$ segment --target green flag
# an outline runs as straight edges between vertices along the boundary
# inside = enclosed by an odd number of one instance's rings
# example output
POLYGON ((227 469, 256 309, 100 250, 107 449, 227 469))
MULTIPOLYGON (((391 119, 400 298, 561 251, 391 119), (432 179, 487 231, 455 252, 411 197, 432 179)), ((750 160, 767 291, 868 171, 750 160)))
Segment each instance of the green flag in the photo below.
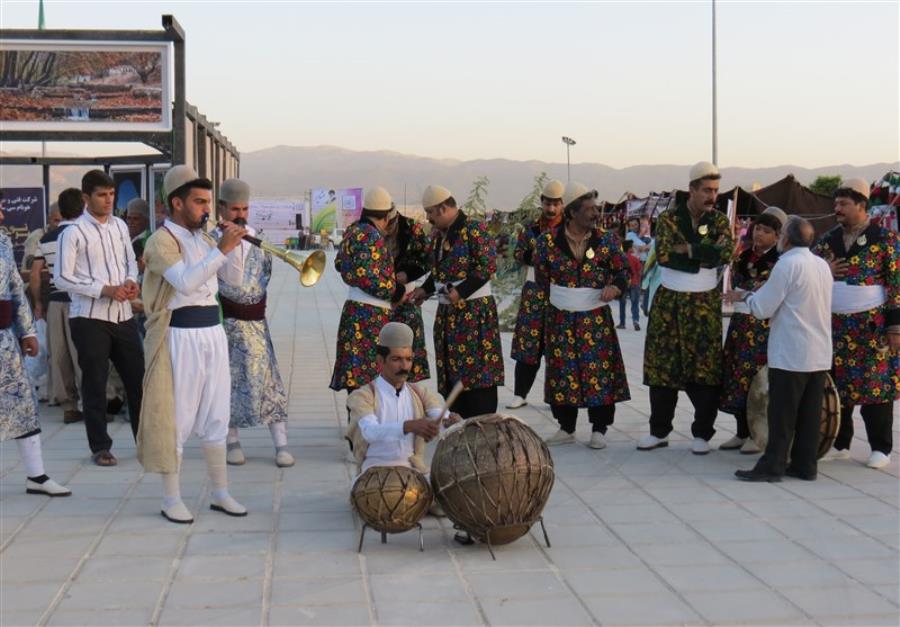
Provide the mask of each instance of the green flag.
POLYGON ((38 26, 38 30, 45 30, 45 20, 43 0, 39 0, 39 7, 38 26))

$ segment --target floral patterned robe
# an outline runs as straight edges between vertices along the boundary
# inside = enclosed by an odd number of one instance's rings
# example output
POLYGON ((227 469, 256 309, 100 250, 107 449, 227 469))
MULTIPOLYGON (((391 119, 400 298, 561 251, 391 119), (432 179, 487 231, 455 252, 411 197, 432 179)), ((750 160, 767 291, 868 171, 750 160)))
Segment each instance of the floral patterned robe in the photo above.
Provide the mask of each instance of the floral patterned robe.
MULTIPOLYGON (((410 283, 422 277, 428 270, 430 241, 420 224, 400 214, 397 234, 391 246, 394 260, 395 273, 405 272, 410 283)), ((413 346, 414 358, 412 369, 408 381, 415 382, 430 378, 430 371, 424 333, 424 323, 420 306, 410 302, 405 302, 396 306, 390 316, 391 321, 406 323, 414 331, 414 342, 413 346)))
MULTIPOLYGON (((513 336, 511 354, 512 359, 534 366, 539 364, 544 352, 544 327, 547 304, 547 295, 545 290, 541 288, 535 280, 526 280, 522 288, 520 303, 513 336)), ((538 241, 542 233, 547 230, 542 220, 537 220, 528 225, 518 236, 513 256, 519 264, 529 267, 535 266, 534 257, 538 241)))

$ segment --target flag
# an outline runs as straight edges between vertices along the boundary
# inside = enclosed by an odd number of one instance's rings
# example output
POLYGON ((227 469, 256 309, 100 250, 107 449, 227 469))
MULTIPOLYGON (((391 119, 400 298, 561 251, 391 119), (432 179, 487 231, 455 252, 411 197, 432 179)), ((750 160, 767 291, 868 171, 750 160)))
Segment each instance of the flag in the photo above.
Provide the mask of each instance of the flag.
POLYGON ((38 26, 38 30, 45 30, 45 20, 43 0, 39 0, 39 7, 38 26))

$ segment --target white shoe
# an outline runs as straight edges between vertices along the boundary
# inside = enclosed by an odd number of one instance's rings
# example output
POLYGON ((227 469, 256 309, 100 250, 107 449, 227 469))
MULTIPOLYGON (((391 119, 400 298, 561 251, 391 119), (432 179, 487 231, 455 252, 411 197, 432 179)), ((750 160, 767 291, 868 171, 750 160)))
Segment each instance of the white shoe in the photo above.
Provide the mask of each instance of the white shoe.
POLYGON ((669 445, 667 438, 658 438, 651 434, 647 434, 638 441, 637 448, 638 450, 647 451, 659 448, 663 448, 669 445))
POLYGON ((275 459, 277 467, 284 468, 293 466, 295 463, 295 458, 287 449, 277 450, 275 459))
POLYGON ((161 510, 161 515, 171 522, 182 524, 190 524, 194 520, 190 512, 183 502, 180 499, 177 503, 167 508, 161 510))
POLYGON ((219 499, 211 498, 210 510, 219 511, 231 516, 240 517, 247 515, 247 509, 233 498, 229 494, 223 499, 219 499))
POLYGON ((48 478, 44 483, 38 483, 26 478, 26 493, 31 494, 41 494, 52 497, 66 497, 72 494, 71 490, 59 484, 53 480, 48 478))
POLYGON ((607 443, 603 434, 603 433, 597 431, 592 433, 588 446, 593 449, 603 449, 607 447, 607 443))
POLYGON ((512 400, 506 406, 506 408, 511 409, 517 409, 527 405, 527 401, 523 398, 519 396, 514 396, 512 400))
POLYGON ((851 458, 849 449, 839 449, 833 448, 820 459, 817 461, 823 462, 841 460, 847 460, 851 458))
POLYGON ((721 450, 736 450, 741 448, 746 442, 749 438, 742 438, 735 435, 725 442, 720 445, 719 448, 721 450))
POLYGON ((428 510, 428 514, 432 516, 442 518, 447 516, 444 510, 438 501, 434 499, 428 510))
POLYGON ((244 465, 246 460, 241 447, 240 442, 234 442, 234 443, 227 444, 226 463, 230 465, 244 465))
POLYGON ((705 455, 709 453, 711 449, 708 441, 703 439, 704 438, 695 437, 692 444, 692 453, 695 455, 705 455))
POLYGON ((866 465, 870 468, 879 469, 886 467, 890 462, 890 455, 887 455, 879 451, 873 451, 869 457, 866 465))
POLYGON ((568 433, 561 429, 560 429, 552 435, 544 439, 545 444, 549 446, 568 444, 576 442, 573 434, 568 433))
POLYGON ((741 447, 739 453, 747 455, 754 454, 758 454, 762 452, 760 448, 752 438, 748 438, 741 447))

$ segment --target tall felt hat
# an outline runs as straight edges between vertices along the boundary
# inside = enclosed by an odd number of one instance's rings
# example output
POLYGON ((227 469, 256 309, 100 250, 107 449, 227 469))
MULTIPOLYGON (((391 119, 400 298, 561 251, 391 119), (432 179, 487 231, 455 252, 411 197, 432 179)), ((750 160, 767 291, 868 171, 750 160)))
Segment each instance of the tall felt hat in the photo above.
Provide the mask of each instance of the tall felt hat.
POLYGON ((127 203, 126 208, 126 214, 134 213, 142 215, 146 217, 149 215, 149 205, 143 198, 134 198, 127 203))
POLYGON ((164 190, 167 197, 177 190, 185 185, 194 181, 200 180, 199 176, 194 169, 186 165, 177 165, 168 170, 164 178, 163 185, 164 190))
POLYGON ((567 207, 580 198, 586 195, 592 194, 595 198, 597 194, 596 190, 591 190, 583 184, 575 181, 571 181, 566 184, 562 198, 563 206, 567 207))
POLYGON ((564 184, 558 180, 551 180, 544 185, 541 195, 544 197, 552 200, 561 199, 564 193, 564 184))
POLYGON ((780 208, 776 206, 768 206, 762 213, 772 215, 781 222, 783 227, 787 221, 788 217, 786 213, 780 208))
POLYGON ((389 348, 403 348, 413 346, 414 332, 408 325, 400 322, 388 322, 380 331, 378 336, 377 345, 389 348))
POLYGON ((389 212, 394 208, 394 204, 390 195, 384 187, 376 186, 366 191, 363 203, 363 209, 370 211, 389 212))
POLYGON ((720 175, 718 168, 713 163, 702 161, 697 163, 690 169, 689 180, 691 182, 708 177, 720 175))
POLYGON ((250 186, 245 181, 235 178, 225 179, 221 185, 219 191, 219 201, 236 204, 245 204, 249 203, 250 197, 250 186))
POLYGON ((870 197, 871 188, 867 181, 861 178, 851 178, 841 182, 840 188, 852 190, 862 195, 868 200, 870 197))
POLYGON ((433 184, 428 186, 423 192, 422 203, 423 208, 427 208, 439 205, 452 196, 451 192, 446 188, 440 185, 433 184))

